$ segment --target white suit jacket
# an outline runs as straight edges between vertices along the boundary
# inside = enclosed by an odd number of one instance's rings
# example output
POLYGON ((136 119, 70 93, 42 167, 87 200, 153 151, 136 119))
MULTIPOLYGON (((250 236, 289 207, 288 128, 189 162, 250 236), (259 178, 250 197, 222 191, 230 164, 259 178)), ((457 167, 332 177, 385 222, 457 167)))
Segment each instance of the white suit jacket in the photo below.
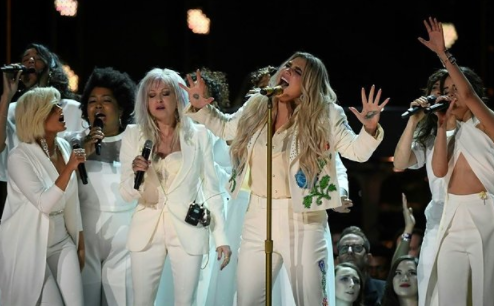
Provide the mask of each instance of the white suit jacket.
MULTIPOLYGON (((355 161, 362 162, 367 161, 383 139, 384 132, 379 125, 376 138, 368 134, 363 127, 357 136, 348 124, 347 118, 342 107, 333 103, 330 107, 330 117, 328 121, 331 126, 331 135, 328 141, 330 145, 327 154, 329 161, 322 169, 315 187, 311 189, 305 188, 303 173, 302 175, 297 157, 298 153, 296 140, 297 132, 296 126, 290 141, 290 148, 287 152, 289 163, 289 184, 294 212, 302 212, 324 210, 341 206, 341 199, 339 195, 339 185, 335 159, 335 155, 338 151, 342 156, 355 161)), ((239 120, 243 113, 246 104, 263 97, 259 95, 254 95, 234 115, 226 115, 209 105, 196 112, 191 111, 190 106, 185 110, 185 114, 194 120, 205 125, 217 136, 226 140, 231 140, 236 136, 239 120)), ((233 197, 237 195, 241 187, 246 171, 239 171, 233 169, 227 188, 233 197)), ((252 136, 247 146, 249 161, 254 144, 262 129, 258 129, 252 136)))
MULTIPOLYGON (((46 260, 49 226, 49 214, 52 207, 60 205, 64 206, 64 215, 67 230, 76 246, 78 245, 79 232, 82 231, 82 224, 79 204, 76 173, 74 172, 65 191, 61 190, 54 184, 59 175, 55 167, 37 144, 21 143, 11 151, 8 162, 9 168, 8 194, 0 228, 0 286, 2 294, 2 305, 35 305, 40 295, 45 275, 46 260)), ((65 162, 69 160, 71 149, 69 145, 65 140, 57 138, 65 162)))
POLYGON ((179 239, 184 249, 188 254, 197 255, 208 253, 209 245, 209 236, 211 231, 216 246, 228 245, 225 231, 224 203, 220 191, 218 174, 215 166, 213 152, 213 136, 203 125, 194 125, 192 139, 186 140, 182 131, 180 135, 180 141, 182 157, 182 167, 165 195, 156 173, 152 166, 147 171, 139 190, 134 189, 135 176, 132 170, 132 162, 135 157, 142 154, 142 150, 145 140, 138 125, 128 125, 123 134, 120 156, 122 171, 120 190, 123 198, 127 201, 137 199, 138 203, 131 222, 127 246, 132 251, 142 251, 149 243, 154 233, 165 204, 170 212, 179 239), (205 202, 211 213, 212 221, 210 227, 194 226, 184 222, 190 204, 194 201, 198 203, 205 202))

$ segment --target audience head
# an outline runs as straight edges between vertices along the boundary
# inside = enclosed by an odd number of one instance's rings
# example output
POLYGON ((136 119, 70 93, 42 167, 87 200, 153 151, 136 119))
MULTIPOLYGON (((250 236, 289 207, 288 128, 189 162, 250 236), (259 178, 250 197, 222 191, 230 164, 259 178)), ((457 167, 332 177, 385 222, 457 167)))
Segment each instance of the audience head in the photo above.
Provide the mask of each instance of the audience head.
POLYGON ((364 298, 364 282, 365 280, 359 268, 352 263, 348 262, 344 262, 346 263, 341 263, 335 266, 335 297, 338 305, 346 304, 347 305, 357 306, 361 306, 363 302, 364 298))
POLYGON ((392 250, 385 246, 381 244, 371 245, 372 251, 372 255, 369 260, 367 267, 367 271, 370 277, 377 279, 386 280, 389 272, 391 259, 393 255, 392 250))
POLYGON ((32 143, 38 139, 45 138, 46 133, 51 132, 56 133, 65 130, 65 124, 62 111, 59 105, 61 97, 59 91, 52 87, 34 88, 22 95, 19 99, 15 110, 16 128, 17 136, 21 142, 32 143))
POLYGON ((338 254, 338 262, 341 263, 346 262, 350 262, 356 265, 362 272, 365 276, 367 273, 367 268, 368 262, 371 256, 370 251, 370 244, 366 236, 360 228, 356 226, 349 226, 343 230, 341 234, 340 239, 337 244, 338 254))
POLYGON ((127 73, 121 72, 110 67, 104 68, 95 68, 87 81, 82 95, 80 108, 82 112, 82 116, 92 127, 96 115, 100 116, 105 124, 103 130, 106 136, 108 131, 116 131, 117 134, 123 131, 129 123, 133 122, 132 112, 133 112, 136 93, 136 85, 132 80, 127 73))
POLYGON ((383 300, 383 306, 410 305, 403 302, 409 300, 418 300, 418 285, 417 274, 418 258, 407 255, 398 257, 392 266, 386 282, 386 287, 383 300))

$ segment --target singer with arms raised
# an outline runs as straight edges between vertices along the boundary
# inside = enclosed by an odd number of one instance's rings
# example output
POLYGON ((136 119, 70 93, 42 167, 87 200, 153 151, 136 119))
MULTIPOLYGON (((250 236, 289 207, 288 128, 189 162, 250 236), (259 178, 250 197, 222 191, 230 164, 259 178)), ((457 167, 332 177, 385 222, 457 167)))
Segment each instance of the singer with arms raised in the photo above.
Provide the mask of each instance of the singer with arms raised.
POLYGON ((81 204, 81 211, 86 240, 86 266, 82 273, 85 305, 89 306, 110 305, 118 306, 133 305, 133 295, 130 262, 130 253, 126 247, 128 232, 132 215, 137 201, 125 201, 120 194, 118 187, 120 182, 121 166, 119 157, 123 132, 129 123, 133 122, 132 114, 135 100, 136 85, 128 75, 110 67, 94 69, 87 82, 82 93, 81 104, 82 117, 90 127, 79 132, 67 135, 66 139, 71 140, 75 138, 86 149, 87 159, 85 165, 87 172, 87 185, 79 179, 79 196, 81 204))
POLYGON ((438 56, 450 75, 445 80, 443 93, 449 95, 452 101, 446 113, 438 113, 437 134, 434 141, 434 149, 432 153, 432 170, 435 176, 444 178, 446 190, 444 209, 437 237, 437 243, 433 257, 435 261, 431 274, 427 290, 425 305, 491 305, 494 298, 494 259, 492 255, 494 251, 494 204, 493 198, 494 190, 494 181, 491 176, 494 171, 494 155, 492 151, 494 144, 494 112, 487 106, 481 79, 477 76, 470 79, 456 63, 456 59, 445 47, 442 24, 434 18, 429 18, 424 24, 430 40, 419 38, 421 42, 438 56), (447 124, 451 116, 457 120, 457 129, 451 140, 447 141, 447 124))
POLYGON ((217 249, 217 257, 205 260, 222 260, 222 269, 229 263, 231 252, 224 229, 225 224, 222 197, 220 193, 218 174, 215 169, 213 151, 213 136, 204 126, 196 124, 188 117, 183 116, 183 110, 188 104, 187 92, 178 85, 186 84, 174 70, 156 68, 149 71, 139 84, 134 112, 137 124, 128 126, 123 135, 120 157, 122 168, 120 191, 127 202, 137 198, 138 204, 133 215, 127 245, 131 253, 132 273, 135 305, 154 305, 157 291, 165 259, 169 258, 173 274, 175 305, 192 305, 195 295, 204 254, 208 254, 210 234, 212 235, 217 249), (153 145, 149 159, 144 158, 147 149, 144 145, 149 141, 153 145), (145 174, 141 183, 136 179, 141 171, 145 174), (210 221, 204 213, 210 214, 210 221))
POLYGON ((19 99, 16 110, 17 133, 20 143, 11 151, 8 162, 9 168, 8 194, 5 208, 0 227, 0 287, 2 294, 1 305, 66 305, 83 306, 81 270, 84 265, 84 242, 79 204, 77 181, 75 171, 79 165, 85 161, 85 154, 83 149, 71 151, 71 146, 63 139, 56 136, 65 129, 64 113, 60 106, 60 93, 52 87, 34 89, 26 93, 19 99))
POLYGON ((258 269, 265 266, 266 212, 266 137, 273 137, 273 202, 272 206, 275 211, 272 222, 274 246, 273 260, 274 278, 284 264, 288 273, 296 305, 319 305, 327 303, 334 306, 334 293, 326 291, 324 283, 334 284, 334 269, 326 210, 341 206, 338 177, 335 162, 335 155, 338 151, 344 157, 361 162, 367 161, 382 140, 384 132, 378 123, 381 111, 389 99, 380 104, 381 90, 376 93, 373 86, 368 96, 362 88, 362 112, 349 108, 363 124, 360 134, 355 134, 349 125, 342 107, 338 105, 336 95, 330 85, 327 71, 321 60, 309 53, 297 52, 282 64, 269 83, 272 87, 280 85, 284 88, 281 94, 273 96, 273 136, 266 134, 267 97, 261 94, 254 94, 234 115, 226 115, 207 105, 213 101, 202 96, 204 82, 189 83, 188 91, 192 106, 185 113, 195 120, 204 124, 221 138, 232 141, 230 149, 233 167, 228 189, 234 198, 245 180, 249 182, 251 194, 249 208, 245 217, 237 272, 238 306, 265 305, 265 272, 258 269), (258 272, 251 273, 254 266, 258 272), (244 178, 246 173, 250 173, 250 177, 244 178))

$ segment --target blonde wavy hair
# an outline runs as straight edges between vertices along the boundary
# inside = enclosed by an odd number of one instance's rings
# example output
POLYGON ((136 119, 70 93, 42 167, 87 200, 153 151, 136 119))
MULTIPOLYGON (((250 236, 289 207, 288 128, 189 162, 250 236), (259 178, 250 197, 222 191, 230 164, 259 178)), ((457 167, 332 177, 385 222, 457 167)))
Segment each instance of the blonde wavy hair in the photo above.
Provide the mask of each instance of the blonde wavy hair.
POLYGON ((15 111, 16 129, 17 137, 21 142, 32 143, 37 140, 45 137, 45 122, 52 110, 54 105, 56 105, 60 103, 61 96, 59 91, 53 87, 37 87, 26 92, 18 99, 15 111))
MULTIPOLYGON (((330 132, 329 116, 330 104, 336 103, 337 97, 329 82, 329 77, 324 64, 320 59, 307 52, 296 52, 284 62, 270 80, 270 86, 278 85, 280 78, 280 72, 285 69, 286 64, 296 58, 302 58, 307 62, 302 75, 302 94, 296 101, 292 101, 294 112, 290 119, 289 126, 294 125, 297 130, 297 148, 299 164, 307 179, 309 189, 313 186, 321 169, 321 162, 330 158, 327 153, 330 139, 330 132)), ((264 127, 267 121, 267 97, 257 94, 248 100, 244 106, 244 110, 238 125, 243 128, 238 130, 237 134, 231 145, 230 152, 234 167, 240 172, 247 164, 247 145, 253 134, 258 130, 264 127)), ((276 118, 277 110, 277 99, 273 97, 273 118, 276 118)))
POLYGON ((152 141, 156 145, 160 143, 160 131, 154 119, 150 113, 148 107, 149 103, 148 99, 148 95, 150 88, 164 84, 170 88, 177 100, 177 109, 176 118, 177 124, 175 128, 175 140, 177 140, 179 135, 180 130, 184 130, 185 134, 185 139, 188 140, 192 137, 192 130, 193 120, 183 115, 184 109, 188 106, 189 100, 187 91, 181 88, 178 83, 186 85, 184 81, 176 71, 169 69, 154 68, 147 73, 143 79, 139 82, 134 111, 135 121, 140 127, 145 138, 152 141))

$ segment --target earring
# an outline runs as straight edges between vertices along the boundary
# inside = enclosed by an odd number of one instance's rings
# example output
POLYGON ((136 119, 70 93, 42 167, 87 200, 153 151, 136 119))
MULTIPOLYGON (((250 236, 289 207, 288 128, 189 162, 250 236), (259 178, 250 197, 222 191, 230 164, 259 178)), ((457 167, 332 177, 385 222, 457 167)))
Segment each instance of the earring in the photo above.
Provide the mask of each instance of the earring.
POLYGON ((178 110, 176 110, 175 113, 175 118, 178 124, 180 122, 180 118, 178 110))

